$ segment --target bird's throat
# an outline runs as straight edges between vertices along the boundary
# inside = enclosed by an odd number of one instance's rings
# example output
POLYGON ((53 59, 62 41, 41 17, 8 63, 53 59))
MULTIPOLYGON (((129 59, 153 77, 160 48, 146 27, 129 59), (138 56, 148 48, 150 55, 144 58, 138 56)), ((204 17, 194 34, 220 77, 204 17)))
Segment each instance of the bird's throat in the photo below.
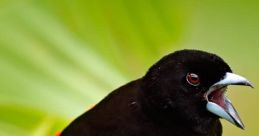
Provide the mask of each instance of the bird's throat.
POLYGON ((224 88, 220 88, 216 90, 215 90, 208 95, 208 101, 212 102, 218 105, 224 109, 226 109, 225 97, 224 96, 226 91, 226 87, 222 87, 224 88))

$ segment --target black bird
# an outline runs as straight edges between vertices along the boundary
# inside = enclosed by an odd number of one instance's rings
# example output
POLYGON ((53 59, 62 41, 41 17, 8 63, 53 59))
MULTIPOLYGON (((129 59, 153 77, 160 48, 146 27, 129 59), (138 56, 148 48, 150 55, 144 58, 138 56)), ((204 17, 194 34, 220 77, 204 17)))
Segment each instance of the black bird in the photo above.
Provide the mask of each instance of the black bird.
POLYGON ((228 85, 239 85, 252 86, 248 80, 241 76, 234 74, 226 62, 217 55, 197 50, 180 50, 165 56, 150 68, 144 77, 131 82, 115 90, 111 93, 93 108, 82 115, 75 120, 66 128, 62 131, 61 136, 222 136, 222 127, 219 118, 225 119, 237 126, 243 129, 244 126, 236 111, 230 101, 225 95, 226 90, 228 85))

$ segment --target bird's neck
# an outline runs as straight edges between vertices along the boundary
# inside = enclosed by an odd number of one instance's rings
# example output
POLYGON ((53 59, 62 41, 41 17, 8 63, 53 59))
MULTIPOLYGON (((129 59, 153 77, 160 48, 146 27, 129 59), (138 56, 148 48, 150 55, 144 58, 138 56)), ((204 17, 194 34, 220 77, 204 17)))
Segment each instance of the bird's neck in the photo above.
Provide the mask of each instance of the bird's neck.
MULTIPOLYGON (((142 109, 143 113, 155 124, 157 124, 157 126, 160 126, 168 129, 169 130, 174 130, 176 129, 180 131, 178 132, 184 133, 197 134, 197 136, 213 136, 217 133, 216 131, 220 130, 221 132, 221 125, 219 120, 218 117, 204 117, 206 118, 200 117, 194 117, 188 118, 184 115, 176 108, 170 106, 165 103, 169 103, 166 99, 164 101, 158 100, 156 100, 155 96, 153 99, 152 96, 145 96, 145 99, 139 99, 142 109), (160 104, 155 102, 160 101, 160 104)), ((143 94, 140 93, 140 97, 144 98, 143 97, 143 94)), ((188 135, 190 134, 185 134, 188 135)))
POLYGON ((185 120, 187 119, 177 114, 168 112, 169 113, 160 113, 156 111, 154 111, 150 112, 150 110, 148 111, 144 111, 147 116, 156 126, 160 126, 169 130, 179 130, 176 132, 172 132, 175 133, 179 133, 179 135, 186 136, 184 135, 193 136, 217 136, 215 135, 219 132, 216 131, 221 131, 221 124, 219 120, 220 119, 201 119, 185 120))

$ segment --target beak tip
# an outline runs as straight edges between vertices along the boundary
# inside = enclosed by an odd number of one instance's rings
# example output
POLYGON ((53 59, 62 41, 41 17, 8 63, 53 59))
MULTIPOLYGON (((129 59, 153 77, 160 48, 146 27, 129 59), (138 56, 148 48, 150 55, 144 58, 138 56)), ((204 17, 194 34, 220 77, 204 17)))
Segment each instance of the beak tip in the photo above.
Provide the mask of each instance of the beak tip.
POLYGON ((245 130, 245 126, 242 124, 243 125, 239 125, 237 126, 243 130, 245 130))
POLYGON ((250 88, 254 88, 254 85, 250 82, 248 81, 246 84, 246 85, 252 87, 250 88))
POLYGON ((235 123, 234 124, 239 128, 243 130, 245 130, 245 127, 242 121, 240 119, 238 120, 234 120, 235 123))
POLYGON ((249 86, 254 89, 254 85, 252 84, 249 85, 249 86))

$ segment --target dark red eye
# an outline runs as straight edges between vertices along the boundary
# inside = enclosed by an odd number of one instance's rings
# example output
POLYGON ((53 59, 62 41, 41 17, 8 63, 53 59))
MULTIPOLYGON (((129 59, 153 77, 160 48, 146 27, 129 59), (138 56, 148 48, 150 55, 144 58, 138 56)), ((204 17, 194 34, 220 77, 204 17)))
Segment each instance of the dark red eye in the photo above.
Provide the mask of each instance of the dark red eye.
POLYGON ((189 73, 186 75, 186 79, 189 84, 193 86, 198 86, 200 83, 200 79, 198 75, 194 73, 189 73))

